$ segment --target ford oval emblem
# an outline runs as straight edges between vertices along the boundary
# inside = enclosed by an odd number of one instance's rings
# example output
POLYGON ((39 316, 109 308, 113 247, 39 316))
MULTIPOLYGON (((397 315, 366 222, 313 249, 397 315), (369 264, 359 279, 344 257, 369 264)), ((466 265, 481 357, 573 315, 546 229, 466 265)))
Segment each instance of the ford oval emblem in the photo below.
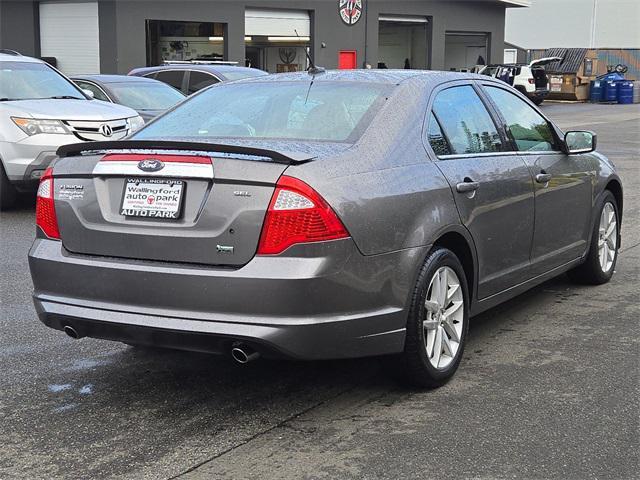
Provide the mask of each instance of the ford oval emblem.
POLYGON ((146 159, 138 162, 138 169, 139 169, 145 172, 155 172, 160 170, 164 168, 164 164, 162 161, 155 159, 146 159))

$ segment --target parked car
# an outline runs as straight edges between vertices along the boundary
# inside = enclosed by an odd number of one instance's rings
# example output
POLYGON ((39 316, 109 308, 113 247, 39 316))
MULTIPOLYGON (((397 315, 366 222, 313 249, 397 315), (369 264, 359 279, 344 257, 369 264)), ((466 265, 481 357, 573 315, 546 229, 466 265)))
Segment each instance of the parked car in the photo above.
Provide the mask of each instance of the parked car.
POLYGON ((152 78, 168 84, 188 95, 192 94, 208 86, 221 82, 237 80, 268 75, 268 73, 258 69, 233 65, 231 62, 188 61, 182 62, 167 62, 160 66, 137 68, 131 71, 128 75, 152 78))
POLYGON ((135 110, 146 122, 167 110, 184 99, 185 95, 178 90, 162 82, 148 78, 119 75, 84 75, 71 77, 75 84, 87 92, 91 92, 91 96, 98 100, 124 105, 135 110))
POLYGON ((562 60, 562 57, 547 57, 532 61, 528 64, 496 64, 486 66, 479 71, 480 74, 491 76, 499 79, 509 84, 524 94, 537 105, 541 105, 549 93, 549 81, 545 71, 544 66, 552 62, 562 60))
POLYGON ((72 82, 54 68, 40 60, 16 54, 0 53, 0 208, 7 209, 13 205, 17 191, 28 191, 37 189, 39 178, 55 155, 56 149, 61 145, 89 140, 121 139, 144 124, 143 119, 133 110, 123 106, 94 101, 72 82))
POLYGON ((621 182, 612 163, 595 151, 596 137, 592 132, 563 132, 513 88, 486 76, 448 72, 359 70, 350 72, 290 73, 216 85, 189 98, 124 141, 61 147, 58 159, 41 180, 36 214, 37 236, 29 255, 36 310, 42 322, 75 338, 88 336, 139 344, 230 354, 243 364, 261 355, 313 360, 393 354, 399 372, 419 386, 439 386, 452 376, 460 363, 467 336, 469 318, 566 271, 579 282, 606 283, 615 272, 623 203, 621 182))

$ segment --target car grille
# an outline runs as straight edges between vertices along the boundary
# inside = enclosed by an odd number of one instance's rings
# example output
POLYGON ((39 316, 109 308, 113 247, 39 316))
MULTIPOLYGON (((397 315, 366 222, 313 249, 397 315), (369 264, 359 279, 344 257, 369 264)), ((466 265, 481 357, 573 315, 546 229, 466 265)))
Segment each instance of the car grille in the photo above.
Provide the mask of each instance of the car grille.
POLYGON ((119 140, 125 137, 129 132, 128 123, 126 119, 108 121, 65 121, 64 123, 68 126, 75 136, 82 140, 89 141, 119 140), (109 131, 112 134, 108 135, 109 131))

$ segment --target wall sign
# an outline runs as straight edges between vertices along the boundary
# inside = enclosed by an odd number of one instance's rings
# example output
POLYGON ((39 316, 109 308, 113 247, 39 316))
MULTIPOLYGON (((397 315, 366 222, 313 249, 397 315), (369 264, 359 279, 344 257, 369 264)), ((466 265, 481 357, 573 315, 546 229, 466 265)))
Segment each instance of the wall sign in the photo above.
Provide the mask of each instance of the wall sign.
POLYGON ((340 16, 343 22, 348 25, 353 25, 357 23, 360 19, 362 15, 363 0, 339 0, 339 10, 340 16))

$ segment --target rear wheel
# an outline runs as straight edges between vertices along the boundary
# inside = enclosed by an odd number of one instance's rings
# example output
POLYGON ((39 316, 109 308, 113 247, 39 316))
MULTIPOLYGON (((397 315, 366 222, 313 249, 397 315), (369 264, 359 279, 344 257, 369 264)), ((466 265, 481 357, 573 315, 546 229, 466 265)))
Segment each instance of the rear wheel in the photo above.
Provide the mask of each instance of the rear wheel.
POLYGON ((607 191, 599 203, 598 216, 592 232, 591 244, 584 263, 568 273, 571 279, 580 283, 596 285, 608 282, 613 275, 618 256, 619 222, 619 216, 617 202, 611 192, 607 191))
POLYGON ((7 176, 1 161, 0 162, 0 210, 6 210, 12 207, 15 203, 17 195, 15 188, 11 184, 7 176))
POLYGON ((465 273, 460 262, 454 253, 447 249, 438 248, 430 253, 423 266, 415 288, 408 320, 405 347, 401 360, 401 376, 410 384, 421 387, 438 387, 446 383, 454 374, 461 360, 468 330, 469 297, 465 273))

